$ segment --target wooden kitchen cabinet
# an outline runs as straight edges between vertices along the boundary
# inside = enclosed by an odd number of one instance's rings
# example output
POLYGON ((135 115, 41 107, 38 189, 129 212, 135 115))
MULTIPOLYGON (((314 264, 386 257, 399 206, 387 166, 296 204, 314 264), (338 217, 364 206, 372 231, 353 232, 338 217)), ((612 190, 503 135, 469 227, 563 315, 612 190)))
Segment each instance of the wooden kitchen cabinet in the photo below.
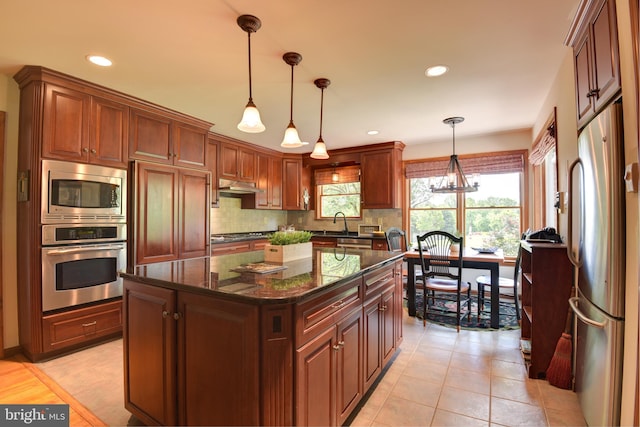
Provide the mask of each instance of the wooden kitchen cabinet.
POLYGON ((122 168, 126 167, 127 153, 128 107, 124 104, 94 96, 85 92, 52 84, 44 83, 44 91, 42 157, 67 161, 89 163, 122 168))
POLYGON ((614 0, 598 0, 593 2, 574 20, 575 26, 570 30, 573 34, 570 42, 574 53, 574 63, 578 129, 583 128, 620 90, 621 86, 616 11, 614 0))
POLYGON ((347 283, 327 294, 317 297, 298 305, 295 310, 296 314, 296 368, 295 397, 297 410, 295 425, 316 425, 331 426, 342 425, 364 394, 362 359, 363 351, 363 327, 362 306, 360 294, 362 279, 358 278, 347 283))
POLYGON ((544 378, 558 341, 565 327, 567 313, 569 309, 568 300, 571 294, 573 275, 573 268, 568 258, 566 245, 549 243, 531 243, 522 241, 521 276, 522 295, 521 322, 521 337, 524 342, 528 342, 530 349, 530 354, 523 353, 530 378, 544 378))
POLYGON ((400 265, 393 268, 365 274, 364 281, 365 302, 363 306, 364 340, 364 373, 365 389, 369 388, 376 380, 394 353, 401 339, 401 324, 397 326, 398 320, 396 316, 401 308, 402 291, 401 282, 398 287, 397 272, 400 265))
POLYGON ((401 175, 402 171, 401 158, 401 151, 395 148, 377 151, 365 152, 361 153, 361 203, 364 209, 389 209, 402 207, 401 175))
POLYGON ((124 331, 125 407, 143 422, 152 425, 260 425, 259 364, 259 311, 257 306, 204 297, 195 293, 175 291, 125 280, 124 311, 128 326, 124 331))
POLYGON ((282 209, 282 193, 283 181, 282 177, 283 169, 283 162, 281 157, 260 153, 256 153, 256 187, 263 191, 255 194, 243 196, 241 205, 243 209, 249 208, 254 209, 282 209))
POLYGON ((201 169, 207 169, 207 129, 189 125, 157 112, 131 108, 131 127, 129 141, 129 155, 131 159, 146 160, 164 164, 201 169))
MULTIPOLYGON (((283 160, 283 192, 282 209, 287 210, 299 210, 312 209, 311 205, 305 207, 304 200, 304 195, 305 189, 311 195, 310 182, 310 172, 303 165, 302 158, 289 158, 285 157, 283 160)), ((313 202, 310 198, 310 204, 313 202)))
POLYGON ((137 162, 135 167, 136 187, 136 197, 134 235, 135 257, 132 265, 204 256, 209 254, 210 237, 209 232, 209 195, 210 173, 202 171, 142 162, 137 162))
POLYGON ((220 143, 219 153, 220 155, 219 177, 225 179, 236 180, 248 182, 255 182, 255 168, 256 158, 255 151, 245 146, 224 141, 220 143))

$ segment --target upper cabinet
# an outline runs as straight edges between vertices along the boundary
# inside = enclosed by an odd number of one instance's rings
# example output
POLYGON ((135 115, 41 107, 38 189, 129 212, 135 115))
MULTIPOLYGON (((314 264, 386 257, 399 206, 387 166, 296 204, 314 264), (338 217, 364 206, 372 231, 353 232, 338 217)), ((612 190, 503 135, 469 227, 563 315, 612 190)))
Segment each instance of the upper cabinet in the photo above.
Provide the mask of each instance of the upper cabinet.
POLYGON ((207 129, 188 125, 163 115, 139 109, 131 109, 131 128, 129 142, 129 154, 132 159, 148 160, 159 163, 202 169, 207 169, 207 129))
POLYGON ((247 195, 242 198, 242 208, 270 209, 274 209, 278 210, 282 209, 283 163, 281 156, 265 154, 259 152, 255 154, 256 164, 256 187, 262 191, 252 195, 247 195))
POLYGON ((618 40, 615 4, 615 0, 597 0, 590 3, 584 10, 580 10, 573 22, 568 42, 573 49, 576 90, 577 116, 578 128, 582 128, 618 93, 621 87, 618 40))
POLYGON ((394 148, 379 151, 363 152, 361 155, 361 202, 364 209, 378 209, 401 208, 401 150, 394 148))
POLYGON ((310 206, 305 206, 304 195, 305 189, 310 193, 310 175, 309 168, 305 168, 301 157, 294 158, 285 157, 283 160, 283 174, 282 179, 283 185, 282 192, 283 196, 282 201, 282 209, 287 210, 307 210, 310 206))
POLYGON ((334 167, 338 165, 360 165, 361 181, 361 203, 363 209, 402 209, 402 153, 405 146, 400 140, 376 144, 330 151, 330 159, 324 160, 305 158, 305 165, 312 169, 324 169, 334 167))
POLYGON ((249 147, 224 141, 220 143, 219 154, 220 152, 219 171, 219 178, 251 182, 255 182, 255 151, 249 147))
POLYGON ((126 142, 128 123, 128 107, 121 103, 90 95, 85 92, 63 87, 54 84, 44 83, 44 90, 42 152, 42 157, 70 161, 101 164, 107 166, 126 167, 127 157, 127 146, 126 142))

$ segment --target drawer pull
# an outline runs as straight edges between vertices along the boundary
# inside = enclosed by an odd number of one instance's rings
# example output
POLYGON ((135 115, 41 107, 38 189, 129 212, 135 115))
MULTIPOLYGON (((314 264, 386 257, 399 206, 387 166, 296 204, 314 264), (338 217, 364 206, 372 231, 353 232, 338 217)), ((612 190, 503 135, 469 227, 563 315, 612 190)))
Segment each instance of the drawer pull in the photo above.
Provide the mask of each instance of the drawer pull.
POLYGON ((331 307, 335 309, 339 309, 343 307, 346 304, 341 300, 331 306, 331 307))
POLYGON ((82 324, 83 327, 95 326, 97 323, 97 321, 95 321, 91 322, 82 324))

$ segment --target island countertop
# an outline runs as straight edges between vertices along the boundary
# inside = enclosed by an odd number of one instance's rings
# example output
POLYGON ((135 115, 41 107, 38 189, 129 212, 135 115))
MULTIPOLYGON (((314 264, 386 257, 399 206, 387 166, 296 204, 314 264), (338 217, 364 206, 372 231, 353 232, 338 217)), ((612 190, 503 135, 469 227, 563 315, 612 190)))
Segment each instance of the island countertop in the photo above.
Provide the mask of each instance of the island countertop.
MULTIPOLYGON (((176 290, 184 290, 242 300, 250 300, 254 303, 271 303, 294 302, 324 290, 388 263, 396 262, 403 254, 383 251, 335 248, 313 248, 313 257, 284 263, 286 268, 271 272, 257 273, 242 271, 253 265, 263 266, 264 252, 258 251, 149 264, 137 266, 130 272, 120 272, 121 276, 130 280, 176 290)), ((274 264, 274 268, 281 267, 274 264)))

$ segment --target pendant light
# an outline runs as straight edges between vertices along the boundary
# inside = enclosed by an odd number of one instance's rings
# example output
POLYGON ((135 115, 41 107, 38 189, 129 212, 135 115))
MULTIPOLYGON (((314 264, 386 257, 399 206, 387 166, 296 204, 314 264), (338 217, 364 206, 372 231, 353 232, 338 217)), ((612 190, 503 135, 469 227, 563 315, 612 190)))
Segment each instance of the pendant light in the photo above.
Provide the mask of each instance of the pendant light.
POLYGON ((295 52, 288 52, 283 55, 283 59, 287 64, 291 66, 291 86, 290 109, 290 121, 288 127, 286 128, 284 138, 281 144, 281 147, 286 148, 297 148, 302 146, 303 144, 299 137, 297 130, 293 122, 293 93, 294 71, 294 67, 300 63, 302 59, 301 55, 295 52))
POLYGON ((473 175, 473 184, 470 184, 463 172, 455 152, 455 125, 464 121, 464 117, 451 117, 443 120, 443 123, 450 125, 453 131, 453 149, 447 169, 442 178, 438 187, 432 184, 431 187, 431 191, 435 193, 451 193, 474 192, 478 190, 479 185, 476 174, 473 175))
POLYGON ((321 97, 320 120, 320 128, 319 137, 310 156, 311 158, 318 159, 328 159, 329 157, 325 144, 322 138, 323 111, 323 96, 324 90, 330 85, 330 80, 323 78, 319 78, 314 81, 314 83, 317 87, 321 89, 321 97))
POLYGON ((237 126, 238 129, 244 132, 251 133, 259 133, 264 131, 265 127, 261 120, 259 111, 253 101, 252 96, 251 55, 251 46, 250 37, 252 32, 256 32, 261 26, 261 22, 257 17, 250 15, 242 15, 237 18, 237 23, 243 31, 247 32, 248 36, 248 53, 249 75, 249 99, 244 111, 241 121, 237 126))

